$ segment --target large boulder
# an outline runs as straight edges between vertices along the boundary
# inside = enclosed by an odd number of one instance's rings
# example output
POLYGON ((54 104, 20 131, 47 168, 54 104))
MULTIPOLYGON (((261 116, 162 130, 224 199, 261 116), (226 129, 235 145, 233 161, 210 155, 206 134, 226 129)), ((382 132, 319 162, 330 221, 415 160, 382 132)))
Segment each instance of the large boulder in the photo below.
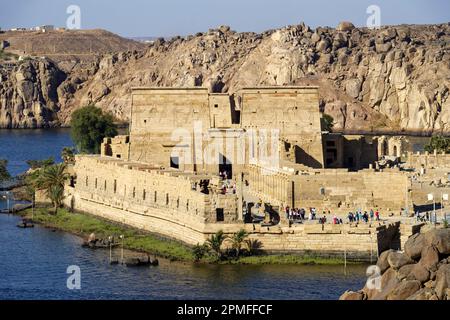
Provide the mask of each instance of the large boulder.
POLYGON ((409 274, 406 278, 408 280, 416 280, 422 283, 428 281, 430 277, 430 273, 423 265, 419 264, 415 264, 413 265, 409 265, 407 266, 412 266, 411 272, 409 274))
POLYGON ((450 284, 450 265, 448 264, 443 264, 445 265, 441 265, 441 266, 437 272, 436 277, 435 291, 438 298, 442 300, 446 294, 446 290, 449 288, 450 284))
POLYGON ((345 89, 348 95, 353 98, 357 98, 358 97, 361 90, 361 87, 362 83, 359 79, 355 78, 355 79, 348 79, 345 85, 345 89))
POLYGON ((442 229, 438 229, 429 231, 424 234, 427 244, 433 246, 437 249, 439 253, 445 255, 449 255, 450 253, 450 228, 446 228, 442 229))
POLYGON ((356 292, 348 290, 345 293, 340 296, 339 300, 364 300, 365 296, 365 294, 364 293, 359 291, 357 292, 356 292))
POLYGON ((380 268, 380 272, 383 273, 390 267, 389 263, 387 259, 390 253, 393 252, 395 251, 391 249, 390 249, 381 253, 379 257, 377 262, 377 266, 380 268))
POLYGON ((401 268, 401 267, 405 265, 414 263, 415 262, 411 259, 404 253, 397 251, 393 251, 395 252, 392 252, 388 255, 387 260, 389 264, 393 269, 397 270, 401 268))
POLYGON ((397 277, 400 281, 408 277, 410 274, 415 265, 413 264, 409 264, 402 266, 397 272, 397 277))
POLYGON ((397 277, 394 269, 390 268, 381 276, 380 288, 376 288, 370 289, 365 286, 363 290, 367 294, 367 299, 372 300, 385 300, 390 293, 395 289, 400 282, 397 277))
POLYGON ((355 27, 352 22, 346 21, 341 21, 336 28, 337 31, 341 31, 345 32, 353 30, 355 27))
POLYGON ((407 255, 412 259, 416 259, 420 258, 422 250, 426 245, 426 240, 424 234, 418 233, 417 233, 409 237, 404 246, 404 250, 407 255))
POLYGON ((433 292, 435 291, 430 288, 422 288, 414 293, 414 294, 408 297, 407 300, 429 300, 435 293, 433 292))
POLYGON ((419 290, 421 286, 420 282, 416 280, 406 280, 408 281, 403 281, 387 296, 387 300, 405 300, 419 290))
POLYGON ((421 258, 419 262, 419 264, 426 268, 427 270, 432 271, 436 271, 437 269, 437 265, 439 261, 439 254, 436 248, 432 245, 431 245, 424 248, 421 254, 421 258))

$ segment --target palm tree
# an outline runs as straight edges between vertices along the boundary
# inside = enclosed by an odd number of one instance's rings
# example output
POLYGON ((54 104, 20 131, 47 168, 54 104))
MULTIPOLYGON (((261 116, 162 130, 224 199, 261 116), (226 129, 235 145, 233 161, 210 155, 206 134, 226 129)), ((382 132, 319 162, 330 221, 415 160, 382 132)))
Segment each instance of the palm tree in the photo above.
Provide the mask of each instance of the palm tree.
POLYGON ((236 250, 236 256, 238 259, 242 246, 242 245, 245 239, 248 235, 248 234, 244 229, 240 229, 238 232, 234 233, 230 240, 231 240, 232 244, 232 248, 236 250))
POLYGON ((54 212, 55 216, 57 214, 57 210, 61 205, 64 198, 64 188, 58 185, 52 185, 47 191, 47 195, 48 197, 51 201, 54 207, 54 212))
POLYGON ((57 208, 61 206, 64 195, 64 189, 65 181, 68 179, 69 175, 66 171, 66 165, 62 163, 46 167, 40 170, 39 174, 36 179, 35 182, 37 189, 45 190, 46 194, 50 199, 55 210, 55 215, 57 212, 57 208))
POLYGON ((227 238, 227 236, 222 232, 224 231, 220 230, 215 234, 211 235, 209 239, 206 240, 206 243, 209 249, 213 251, 216 255, 218 260, 222 259, 222 254, 221 247, 223 243, 227 238))
POLYGON ((262 243, 257 239, 247 239, 245 241, 249 254, 252 255, 258 252, 262 247, 262 243))

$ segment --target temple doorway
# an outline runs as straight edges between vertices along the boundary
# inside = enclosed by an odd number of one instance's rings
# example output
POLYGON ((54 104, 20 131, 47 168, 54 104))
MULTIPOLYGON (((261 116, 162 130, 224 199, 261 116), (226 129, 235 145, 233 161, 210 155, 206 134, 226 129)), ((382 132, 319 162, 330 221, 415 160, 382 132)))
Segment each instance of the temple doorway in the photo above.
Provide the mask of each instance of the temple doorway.
POLYGON ((226 157, 223 154, 219 153, 219 164, 218 168, 219 172, 219 175, 224 172, 226 172, 226 175, 229 180, 232 176, 232 164, 230 160, 226 157))

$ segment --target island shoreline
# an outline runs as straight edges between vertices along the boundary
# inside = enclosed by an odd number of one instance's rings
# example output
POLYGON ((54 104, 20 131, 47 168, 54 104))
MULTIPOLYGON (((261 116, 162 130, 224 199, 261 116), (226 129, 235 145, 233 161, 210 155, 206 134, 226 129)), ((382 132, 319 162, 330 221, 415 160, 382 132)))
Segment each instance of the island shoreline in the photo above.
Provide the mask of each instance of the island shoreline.
MULTIPOLYGON (((273 264, 286 265, 340 265, 344 266, 344 259, 323 257, 307 254, 302 255, 296 254, 280 254, 262 253, 257 255, 247 256, 243 256, 238 259, 234 258, 218 261, 209 258, 196 261, 193 256, 191 247, 188 246, 179 241, 149 232, 137 229, 130 226, 110 221, 94 215, 84 212, 70 212, 64 208, 59 209, 56 215, 49 212, 49 208, 45 207, 35 208, 33 222, 41 225, 46 228, 50 228, 69 233, 85 239, 92 233, 105 238, 111 234, 117 237, 122 233, 125 237, 123 248, 138 253, 144 253, 173 261, 188 263, 203 264, 216 264, 225 265, 230 264, 253 265, 273 264)), ((31 219, 31 209, 27 209, 15 214, 24 218, 31 219)), ((356 265, 364 264, 363 262, 351 261, 347 261, 347 264, 356 265)))

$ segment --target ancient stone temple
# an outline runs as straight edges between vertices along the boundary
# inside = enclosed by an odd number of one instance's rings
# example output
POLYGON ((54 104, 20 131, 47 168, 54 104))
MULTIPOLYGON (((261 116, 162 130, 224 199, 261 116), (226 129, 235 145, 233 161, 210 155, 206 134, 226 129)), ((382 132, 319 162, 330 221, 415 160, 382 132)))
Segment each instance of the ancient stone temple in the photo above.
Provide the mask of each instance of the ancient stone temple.
MULTIPOLYGON (((233 93, 211 93, 205 88, 134 88, 132 92, 131 121, 128 135, 106 138, 101 147, 101 155, 80 155, 76 157, 74 182, 67 190, 66 204, 76 210, 85 211, 192 244, 201 243, 211 234, 221 230, 230 234, 244 228, 269 251, 295 251, 314 250, 327 254, 335 254, 345 250, 356 258, 366 258, 389 246, 399 224, 386 225, 374 224, 355 226, 349 225, 291 224, 285 214, 286 208, 316 208, 318 213, 336 212, 343 213, 357 209, 367 210, 371 208, 385 212, 397 212, 408 205, 408 177, 397 170, 376 170, 372 165, 372 158, 362 157, 366 152, 360 148, 359 159, 371 169, 349 172, 345 159, 353 156, 354 150, 346 151, 344 138, 323 130, 317 87, 291 87, 263 87, 243 88, 233 93), (390 181, 390 187, 386 188, 385 181, 390 181)), ((368 147, 375 152, 375 162, 378 143, 368 147)))

